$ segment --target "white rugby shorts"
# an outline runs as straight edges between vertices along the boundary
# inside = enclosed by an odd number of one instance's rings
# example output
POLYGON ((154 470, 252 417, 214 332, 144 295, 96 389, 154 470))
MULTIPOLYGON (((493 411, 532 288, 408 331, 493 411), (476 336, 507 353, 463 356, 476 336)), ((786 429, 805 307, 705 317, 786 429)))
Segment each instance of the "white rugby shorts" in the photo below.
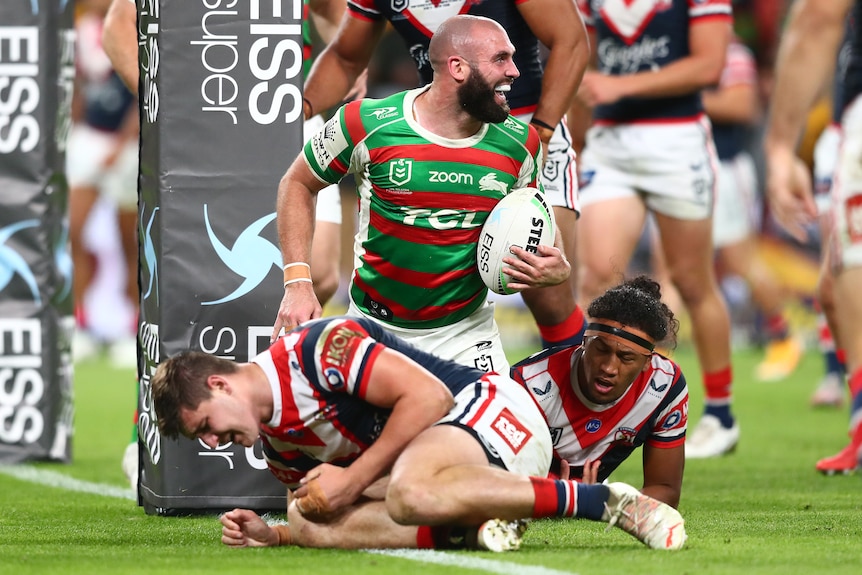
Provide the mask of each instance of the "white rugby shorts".
POLYGON ((684 220, 700 220, 710 217, 713 209, 718 161, 712 139, 711 126, 706 116, 694 121, 674 123, 642 123, 592 126, 587 132, 585 147, 580 159, 580 202, 582 207, 595 203, 623 197, 640 195, 651 211, 684 220))
POLYGON ((713 242, 715 249, 736 243, 753 234, 759 212, 757 201, 757 171, 753 160, 749 152, 740 152, 732 160, 720 161, 718 183, 713 218, 713 242))
POLYGON ((813 157, 814 198, 820 215, 824 215, 830 213, 831 203, 831 189, 841 141, 841 131, 839 126, 831 124, 822 131, 815 145, 813 157))
POLYGON ((454 409, 436 423, 461 427, 476 438, 488 456, 489 462, 516 474, 543 477, 549 474, 552 452, 552 439, 544 417, 526 390, 507 376, 488 374, 483 379, 483 385, 479 391, 474 387, 468 387, 456 396, 454 409))
POLYGON ((113 201, 119 209, 126 211, 137 211, 138 139, 125 142, 116 160, 112 165, 106 168, 104 164, 107 158, 115 149, 118 144, 118 137, 116 133, 101 131, 84 124, 75 124, 70 131, 66 157, 66 173, 70 187, 95 186, 99 192, 113 201))
MULTIPOLYGON (((545 191, 545 196, 550 205, 570 209, 580 214, 580 207, 577 176, 576 155, 572 147, 572 139, 564 119, 557 124, 548 146, 547 158, 543 168, 541 178, 545 191)), ((516 116, 520 120, 529 123, 532 113, 516 116)))
POLYGON ((836 240, 835 244, 838 257, 837 262, 846 267, 862 267, 862 97, 857 97, 845 110, 842 120, 842 140, 838 157, 838 164, 833 183, 832 194, 836 240))

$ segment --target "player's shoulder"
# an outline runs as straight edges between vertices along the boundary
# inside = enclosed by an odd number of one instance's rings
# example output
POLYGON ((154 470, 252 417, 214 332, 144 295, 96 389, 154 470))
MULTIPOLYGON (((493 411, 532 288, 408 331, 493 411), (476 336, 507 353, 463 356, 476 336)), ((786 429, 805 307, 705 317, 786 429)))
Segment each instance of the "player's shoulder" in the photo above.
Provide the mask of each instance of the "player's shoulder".
POLYGON ((580 346, 558 346, 543 349, 513 364, 511 369, 512 373, 519 373, 525 377, 529 377, 541 371, 546 371, 561 363, 570 366, 572 353, 575 353, 580 346))
POLYGON ((383 98, 367 98, 347 105, 353 104, 363 123, 367 125, 383 124, 393 120, 402 119, 404 116, 404 101, 409 92, 399 92, 383 98))
POLYGON ((537 131, 526 122, 516 117, 510 115, 502 122, 490 125, 492 130, 501 135, 533 151, 538 149, 540 141, 537 131))
POLYGON ((675 396, 687 391, 687 384, 681 367, 671 359, 660 354, 653 354, 649 369, 644 373, 645 381, 649 381, 649 385, 653 392, 658 392, 664 395, 671 395, 675 396))

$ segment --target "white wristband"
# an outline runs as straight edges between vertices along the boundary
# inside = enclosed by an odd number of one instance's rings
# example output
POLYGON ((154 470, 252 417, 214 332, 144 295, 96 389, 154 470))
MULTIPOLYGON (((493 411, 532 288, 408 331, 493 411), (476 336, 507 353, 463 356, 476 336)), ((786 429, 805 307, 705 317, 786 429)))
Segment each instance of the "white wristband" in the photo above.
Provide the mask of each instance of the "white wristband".
POLYGON ((295 278, 284 282, 284 286, 285 288, 289 285, 294 283, 303 282, 312 283, 312 280, 309 278, 299 277, 301 278, 295 278))

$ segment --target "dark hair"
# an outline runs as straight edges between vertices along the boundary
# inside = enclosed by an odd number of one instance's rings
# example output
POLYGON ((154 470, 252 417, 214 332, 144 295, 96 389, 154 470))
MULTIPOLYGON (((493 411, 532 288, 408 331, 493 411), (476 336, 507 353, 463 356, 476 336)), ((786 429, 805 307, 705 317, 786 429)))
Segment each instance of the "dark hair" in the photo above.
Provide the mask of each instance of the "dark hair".
POLYGON ((610 289, 592 301, 586 312, 591 318, 611 320, 641 330, 663 346, 671 349, 675 348, 679 322, 666 304, 662 302, 660 285, 649 276, 640 275, 610 289))
POLYGON ((209 376, 216 374, 228 374, 235 373, 239 367, 234 362, 198 351, 184 351, 170 358, 159 365, 151 380, 152 399, 159 429, 162 435, 174 439, 188 430, 183 430, 180 414, 182 409, 195 410, 204 400, 211 398, 212 392, 207 383, 209 376))

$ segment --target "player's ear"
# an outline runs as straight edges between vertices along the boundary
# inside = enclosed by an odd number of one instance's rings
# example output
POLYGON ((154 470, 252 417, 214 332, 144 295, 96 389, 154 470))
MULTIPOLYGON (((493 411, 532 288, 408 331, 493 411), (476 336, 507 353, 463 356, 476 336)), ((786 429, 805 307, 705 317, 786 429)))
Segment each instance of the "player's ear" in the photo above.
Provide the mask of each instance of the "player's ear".
POLYGON ((219 390, 226 391, 230 392, 230 387, 228 382, 222 375, 216 374, 212 374, 208 376, 206 381, 207 385, 212 391, 219 390))
POLYGON ((469 72, 469 65, 466 60, 459 56, 450 56, 447 61, 449 73, 453 78, 459 82, 465 80, 469 72))

